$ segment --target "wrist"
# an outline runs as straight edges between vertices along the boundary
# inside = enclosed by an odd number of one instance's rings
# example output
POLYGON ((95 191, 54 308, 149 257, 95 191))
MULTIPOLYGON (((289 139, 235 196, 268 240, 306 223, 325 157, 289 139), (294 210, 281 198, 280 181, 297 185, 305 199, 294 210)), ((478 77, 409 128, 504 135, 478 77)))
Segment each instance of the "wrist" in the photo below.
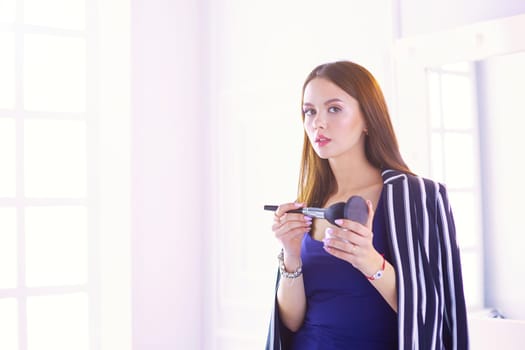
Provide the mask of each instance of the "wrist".
POLYGON ((383 276, 386 266, 386 259, 384 258, 384 254, 379 254, 378 252, 377 257, 377 259, 373 259, 376 261, 370 266, 374 266, 367 271, 362 273, 367 277, 368 280, 373 281, 379 279, 383 276))
POLYGON ((293 258, 289 256, 286 258, 283 250, 282 249, 278 256, 279 266, 281 277, 289 278, 293 279, 299 277, 302 273, 302 263, 300 257, 293 258))
POLYGON ((283 256, 283 261, 287 271, 291 271, 295 270, 302 265, 301 255, 292 255, 288 254, 284 251, 282 252, 283 256))

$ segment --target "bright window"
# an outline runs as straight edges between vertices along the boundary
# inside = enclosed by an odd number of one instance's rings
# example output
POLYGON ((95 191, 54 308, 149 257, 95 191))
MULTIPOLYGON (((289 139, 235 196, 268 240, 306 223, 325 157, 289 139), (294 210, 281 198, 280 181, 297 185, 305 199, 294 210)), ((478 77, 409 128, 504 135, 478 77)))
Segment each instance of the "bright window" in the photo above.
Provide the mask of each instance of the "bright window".
POLYGON ((88 300, 86 293, 74 293, 65 295, 52 295, 32 297, 28 301, 27 309, 28 311, 27 327, 28 333, 28 349, 79 350, 89 350, 88 300))
POLYGON ((11 350, 18 349, 18 317, 17 302, 15 298, 0 298, 0 328, 2 331, 2 335, 0 338, 0 349, 11 350))
MULTIPOLYGON (((5 109, 12 109, 15 104, 15 57, 14 32, 4 32, 0 31, 0 110, 5 109)), ((0 7, 0 16, 2 16, 2 11, 0 7)))
POLYGON ((25 226, 26 284, 30 287, 61 285, 82 285, 88 282, 87 273, 87 212, 85 206, 49 206, 25 207, 25 226))
POLYGON ((1 229, 0 240, 0 289, 15 288, 17 283, 17 273, 18 269, 17 264, 17 220, 15 208, 9 207, 0 207, 0 225, 1 229))
POLYGON ((24 109, 35 111, 68 112, 86 112, 86 38, 76 36, 72 37, 64 37, 56 35, 38 34, 25 34, 24 39, 23 83, 24 91, 24 109))
POLYGON ((16 189, 16 183, 15 179, 16 175, 16 153, 15 120, 12 118, 0 118, 0 198, 5 197, 14 197, 16 189))
POLYGON ((86 120, 40 120, 32 119, 24 122, 24 192, 27 197, 47 198, 51 197, 82 198, 86 196, 86 168, 87 164, 86 141, 86 120))
POLYGON ((38 350, 43 349, 66 350, 98 349, 94 328, 100 322, 93 317, 99 314, 97 264, 94 252, 97 247, 97 203, 90 199, 95 196, 97 155, 93 138, 97 131, 96 115, 97 107, 92 87, 96 78, 94 34, 93 19, 94 3, 86 4, 85 0, 61 0, 43 1, 37 0, 9 1, 1 0, 0 5, 0 335, 0 350, 38 350))
POLYGON ((481 216, 480 200, 481 196, 479 169, 479 133, 476 112, 475 72, 471 63, 463 62, 430 69, 427 72, 429 112, 431 129, 430 142, 430 159, 431 176, 435 179, 446 184, 451 205, 454 212, 458 243, 461 251, 464 285, 468 307, 473 309, 482 307, 484 302, 483 287, 483 273, 481 216))
POLYGON ((85 0, 48 0, 44 1, 38 0, 24 0, 24 15, 25 23, 33 25, 75 30, 84 30, 86 26, 86 10, 85 0))

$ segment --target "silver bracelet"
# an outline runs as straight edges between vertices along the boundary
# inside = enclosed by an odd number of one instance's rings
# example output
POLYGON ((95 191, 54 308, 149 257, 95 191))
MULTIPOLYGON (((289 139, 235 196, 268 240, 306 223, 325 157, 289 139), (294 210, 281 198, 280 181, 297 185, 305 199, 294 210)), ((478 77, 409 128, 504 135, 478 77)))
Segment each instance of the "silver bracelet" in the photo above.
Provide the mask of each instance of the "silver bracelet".
POLYGON ((279 264, 279 269, 281 277, 282 277, 290 279, 294 279, 302 275, 302 266, 299 266, 295 271, 291 272, 286 271, 286 269, 284 263, 284 253, 282 249, 277 258, 278 258, 279 264))

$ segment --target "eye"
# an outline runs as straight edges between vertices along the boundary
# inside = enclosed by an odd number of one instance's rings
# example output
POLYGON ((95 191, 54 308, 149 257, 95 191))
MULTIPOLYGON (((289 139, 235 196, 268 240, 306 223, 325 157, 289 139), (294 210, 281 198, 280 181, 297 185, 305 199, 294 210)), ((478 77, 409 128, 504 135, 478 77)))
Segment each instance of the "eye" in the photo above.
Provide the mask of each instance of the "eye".
POLYGON ((336 113, 341 111, 342 109, 340 107, 336 106, 332 106, 328 108, 328 111, 331 113, 336 113))
POLYGON ((310 117, 315 115, 316 113, 316 111, 312 108, 306 108, 308 109, 304 109, 303 112, 304 116, 306 116, 310 117))

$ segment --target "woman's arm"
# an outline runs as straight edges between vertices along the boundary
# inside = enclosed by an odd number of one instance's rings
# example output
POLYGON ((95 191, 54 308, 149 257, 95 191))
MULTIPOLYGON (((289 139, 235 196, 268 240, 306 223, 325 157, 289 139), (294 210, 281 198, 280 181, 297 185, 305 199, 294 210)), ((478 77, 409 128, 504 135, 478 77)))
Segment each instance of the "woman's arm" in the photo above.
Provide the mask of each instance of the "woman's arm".
MULTIPOLYGON (((305 233, 310 231, 312 223, 312 219, 310 217, 295 213, 288 213, 288 211, 302 207, 304 204, 296 203, 287 203, 279 206, 275 213, 274 222, 272 229, 276 237, 281 243, 283 247, 283 263, 284 272, 293 272, 302 266, 301 258, 301 245, 302 239, 305 233)), ((290 330, 295 332, 299 329, 303 322, 306 310, 306 299, 302 274, 293 278, 286 277, 286 273, 281 273, 280 281, 277 292, 277 300, 280 319, 285 326, 290 330)))
MULTIPOLYGON (((280 281, 277 293, 278 306, 279 310, 280 318, 285 326, 290 330, 294 332, 299 329, 303 322, 306 310, 306 299, 302 274, 295 278, 287 278, 281 275, 280 281)), ((296 256, 294 257, 284 254, 284 265, 287 272, 292 272, 297 270, 301 265, 301 258, 296 256)))

